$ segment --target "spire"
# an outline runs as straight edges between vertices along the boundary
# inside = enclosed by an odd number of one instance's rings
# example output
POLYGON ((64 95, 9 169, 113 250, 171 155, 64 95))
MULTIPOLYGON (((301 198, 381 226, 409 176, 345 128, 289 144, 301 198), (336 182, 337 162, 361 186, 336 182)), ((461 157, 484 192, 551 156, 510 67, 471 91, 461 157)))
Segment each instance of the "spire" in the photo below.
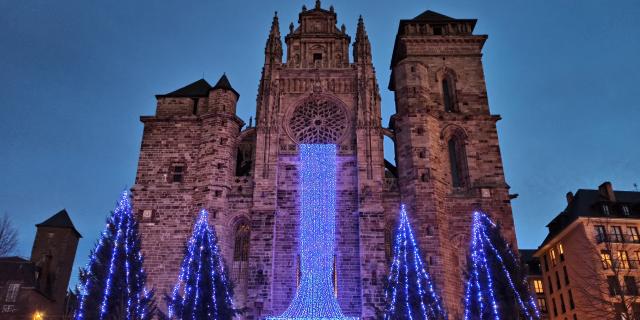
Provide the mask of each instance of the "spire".
POLYGON ((371 62, 371 47, 370 42, 367 35, 364 23, 362 16, 360 16, 358 20, 357 30, 354 45, 354 50, 353 54, 355 62, 361 62, 365 63, 367 62, 371 62))
POLYGON ((315 9, 320 9, 321 7, 321 2, 320 0, 316 0, 315 5, 315 9))
POLYGON ((219 80, 216 84, 212 89, 213 90, 219 90, 219 89, 231 91, 231 92, 235 94, 237 99, 239 98, 239 94, 231 85, 226 75, 226 73, 223 73, 223 74, 219 80))
POLYGON ((277 11, 274 14, 274 15, 268 39, 266 44, 265 51, 265 63, 270 63, 273 59, 273 61, 282 62, 282 53, 283 55, 282 45, 279 28, 279 21, 277 11))

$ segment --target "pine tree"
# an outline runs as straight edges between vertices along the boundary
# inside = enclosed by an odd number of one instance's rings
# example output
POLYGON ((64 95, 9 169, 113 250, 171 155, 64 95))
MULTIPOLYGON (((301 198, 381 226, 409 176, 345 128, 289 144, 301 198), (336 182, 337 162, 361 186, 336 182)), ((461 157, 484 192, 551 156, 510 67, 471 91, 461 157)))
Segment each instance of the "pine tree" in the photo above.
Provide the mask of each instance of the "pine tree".
POLYGON ((441 300, 436 291, 435 286, 422 260, 421 255, 405 210, 405 206, 401 205, 399 227, 395 233, 392 263, 385 294, 387 302, 384 319, 433 319, 437 320, 448 319, 441 300))
POLYGON ((78 297, 78 308, 75 313, 75 320, 90 319, 122 319, 133 320, 152 319, 156 309, 153 291, 146 291, 146 275, 143 268, 143 259, 138 225, 132 214, 132 209, 129 192, 124 191, 121 196, 115 209, 107 219, 106 226, 90 255, 90 260, 87 266, 80 270, 80 284, 75 292, 78 297))
POLYGON ((178 279, 171 296, 167 299, 169 312, 168 317, 172 319, 190 319, 207 320, 212 319, 229 320, 239 313, 233 306, 232 298, 233 290, 226 274, 222 258, 218 249, 215 231, 208 225, 208 214, 207 210, 202 210, 195 224, 192 235, 187 244, 183 261, 178 279))
POLYGON ((467 281, 465 297, 465 320, 470 319, 478 320, 487 319, 499 320, 504 319, 539 319, 540 315, 529 289, 525 272, 517 257, 512 250, 508 242, 503 237, 499 228, 485 213, 475 212, 473 221, 470 250, 467 268, 467 281))

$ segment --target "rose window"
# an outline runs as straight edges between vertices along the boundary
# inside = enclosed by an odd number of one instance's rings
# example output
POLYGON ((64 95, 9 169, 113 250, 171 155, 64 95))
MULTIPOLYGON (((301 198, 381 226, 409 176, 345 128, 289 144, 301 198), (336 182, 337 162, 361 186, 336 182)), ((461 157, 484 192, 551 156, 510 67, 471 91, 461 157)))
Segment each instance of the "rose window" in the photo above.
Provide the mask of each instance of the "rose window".
POLYGON ((290 118, 289 123, 292 138, 299 143, 308 144, 330 144, 337 143, 345 133, 347 129, 347 115, 344 109, 335 102, 325 98, 319 97, 308 99, 296 108, 290 118))

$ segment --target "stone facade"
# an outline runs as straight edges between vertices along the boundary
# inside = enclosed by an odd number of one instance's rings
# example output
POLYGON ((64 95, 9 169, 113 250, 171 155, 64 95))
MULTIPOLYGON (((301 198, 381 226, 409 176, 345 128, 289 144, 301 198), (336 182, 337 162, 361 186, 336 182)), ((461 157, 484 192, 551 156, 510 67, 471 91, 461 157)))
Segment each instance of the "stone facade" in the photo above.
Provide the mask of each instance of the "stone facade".
POLYGON ((156 116, 143 116, 144 130, 134 194, 135 211, 140 215, 146 267, 151 285, 160 293, 168 292, 176 279, 186 240, 200 207, 208 209, 219 236, 223 254, 236 286, 236 303, 249 309, 244 318, 253 319, 283 313, 296 292, 298 260, 298 143, 335 143, 338 147, 338 195, 336 267, 337 296, 344 314, 371 320, 384 305, 383 284, 387 274, 390 240, 400 202, 407 203, 425 257, 453 317, 457 318, 462 297, 464 265, 472 210, 482 208, 503 224, 509 239, 515 241, 508 189, 504 179, 495 123, 500 118, 489 113, 480 53, 486 37, 471 34, 476 20, 457 20, 428 11, 412 20, 402 20, 394 49, 390 89, 396 93, 396 112, 387 129, 382 125, 379 89, 372 63, 371 48, 362 18, 358 21, 351 62, 349 58, 350 35, 337 26, 337 16, 332 7, 326 11, 317 0, 315 8, 301 11, 298 26, 291 25, 285 38, 287 59, 283 60, 283 48, 277 15, 274 19, 265 48, 265 59, 258 92, 255 127, 245 125, 234 113, 238 95, 224 76, 213 88, 204 79, 169 94, 158 96, 156 116), (383 136, 394 139, 397 168, 383 159, 383 136))

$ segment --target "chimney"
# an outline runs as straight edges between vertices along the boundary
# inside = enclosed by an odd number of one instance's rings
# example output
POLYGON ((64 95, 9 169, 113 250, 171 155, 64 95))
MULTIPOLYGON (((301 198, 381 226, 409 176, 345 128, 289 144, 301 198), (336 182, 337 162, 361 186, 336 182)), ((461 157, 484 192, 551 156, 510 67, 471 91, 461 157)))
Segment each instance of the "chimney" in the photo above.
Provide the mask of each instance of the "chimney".
POLYGON ((567 192, 566 196, 567 204, 570 204, 574 199, 574 194, 570 191, 571 192, 567 192))
POLYGON ((616 201, 614 193, 612 188, 612 184, 610 182, 606 181, 599 186, 598 189, 601 195, 609 201, 614 202, 616 201))

